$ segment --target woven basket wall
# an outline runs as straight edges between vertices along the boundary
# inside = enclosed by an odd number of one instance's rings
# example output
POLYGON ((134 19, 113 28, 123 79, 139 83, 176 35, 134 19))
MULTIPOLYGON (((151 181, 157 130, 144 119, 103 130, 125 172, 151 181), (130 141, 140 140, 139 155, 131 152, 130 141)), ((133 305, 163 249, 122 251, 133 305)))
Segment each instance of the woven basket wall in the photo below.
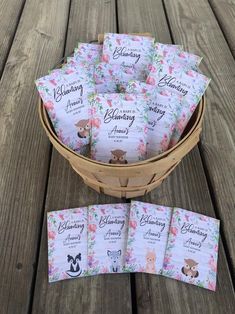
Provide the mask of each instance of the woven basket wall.
POLYGON ((203 97, 193 115, 182 138, 176 146, 162 154, 144 161, 136 163, 124 165, 116 165, 103 163, 95 161, 74 152, 66 146, 59 140, 52 127, 49 118, 41 100, 39 102, 39 114, 41 122, 51 142, 61 155, 69 161, 72 167, 83 179, 85 184, 98 191, 113 196, 130 198, 144 195, 160 185, 164 179, 168 176, 179 163, 184 156, 198 143, 202 127, 202 122, 205 109, 205 97, 203 97))
MULTIPOLYGON (((160 185, 164 179, 168 176, 179 163, 184 156, 198 143, 200 134, 202 129, 202 122, 205 109, 205 97, 203 97, 193 115, 180 141, 174 147, 160 155, 144 161, 136 163, 124 165, 116 165, 103 163, 95 161, 74 152, 66 146, 59 140, 52 127, 49 118, 41 100, 39 100, 39 114, 41 122, 51 142, 61 155, 68 160, 73 169, 81 176, 86 184, 98 192, 117 197, 123 197, 130 198, 144 195, 160 185)), ((99 33, 97 42, 102 43, 104 35, 99 33)), ((139 33, 136 35, 151 36, 151 33, 139 33)))

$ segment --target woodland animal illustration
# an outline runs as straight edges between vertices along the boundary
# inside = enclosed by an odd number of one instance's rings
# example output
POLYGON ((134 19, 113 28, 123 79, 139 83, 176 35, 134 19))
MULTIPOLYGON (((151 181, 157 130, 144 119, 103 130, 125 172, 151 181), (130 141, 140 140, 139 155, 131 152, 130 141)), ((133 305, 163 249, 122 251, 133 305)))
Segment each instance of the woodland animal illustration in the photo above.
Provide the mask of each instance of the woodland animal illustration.
POLYGON ((156 255, 155 250, 148 250, 146 254, 146 272, 149 273, 156 273, 156 255))
POLYGON ((110 268, 111 272, 119 272, 120 268, 120 263, 119 265, 121 256, 121 250, 115 251, 113 251, 107 250, 107 254, 109 258, 111 263, 110 268))
POLYGON ((184 259, 185 264, 182 268, 181 270, 184 275, 187 276, 192 277, 190 278, 195 278, 199 276, 199 273, 197 269, 198 263, 192 259, 184 259))
POLYGON ((111 151, 111 159, 109 161, 110 164, 126 164, 128 163, 126 159, 126 151, 124 151, 120 149, 116 149, 116 150, 111 151))
POLYGON ((79 262, 80 260, 81 262, 81 253, 78 254, 74 257, 70 255, 67 255, 67 262, 70 263, 70 270, 66 271, 67 274, 71 277, 77 277, 81 274, 82 270, 80 267, 79 262))
POLYGON ((81 119, 83 120, 79 120, 75 125, 76 126, 78 131, 77 133, 78 137, 82 138, 86 138, 89 137, 90 131, 90 124, 89 119, 81 119))

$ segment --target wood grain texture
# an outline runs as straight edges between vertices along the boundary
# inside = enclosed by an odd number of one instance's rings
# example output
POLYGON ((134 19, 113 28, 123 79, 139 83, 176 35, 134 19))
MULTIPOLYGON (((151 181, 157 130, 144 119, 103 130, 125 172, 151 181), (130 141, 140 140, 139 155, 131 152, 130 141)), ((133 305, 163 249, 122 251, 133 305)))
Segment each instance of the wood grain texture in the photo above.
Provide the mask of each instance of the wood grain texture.
POLYGON ((231 51, 233 55, 234 58, 235 56, 235 5, 235 0, 209 0, 209 2, 216 17, 222 30, 225 37, 229 45, 231 51))
MULTIPOLYGON (((222 243, 220 241, 218 280, 217 292, 213 293, 207 290, 158 276, 154 276, 143 274, 136 274, 136 290, 137 310, 142 313, 219 313, 234 310, 234 292, 228 267, 222 243)), ((164 182, 161 186, 144 197, 138 199, 144 201, 160 204, 185 208, 200 212, 210 216, 216 216, 212 204, 198 148, 196 148, 186 156, 180 164, 164 182)), ((119 15, 122 14, 119 27, 120 32, 145 31, 146 29, 154 35, 157 33, 159 38, 165 38, 170 35, 166 22, 162 21, 156 30, 154 22, 160 17, 164 19, 164 12, 160 1, 154 1, 156 12, 154 11, 153 2, 149 0, 144 2, 142 7, 142 1, 119 1, 119 15), (127 15, 131 10, 133 5, 134 13, 132 19, 127 15), (139 17, 137 27, 135 16, 139 17), (128 26, 124 23, 128 18, 128 26), (149 19, 144 19, 146 13, 149 19), (150 15, 147 12, 155 12, 150 15)))
MULTIPOLYGON (((171 279, 141 274, 136 274, 136 287, 138 304, 138 308, 145 313, 151 313, 155 312, 166 313, 217 313, 234 312, 235 308, 235 296, 231 278, 227 263, 222 241, 220 239, 219 248, 218 270, 217 281, 217 289, 215 293, 192 285, 187 284, 171 279), (153 299, 154 291, 158 291, 158 297, 153 299)), ((215 218, 215 213, 211 201, 199 153, 198 148, 195 148, 192 152, 187 155, 173 173, 165 181, 160 187, 143 198, 138 199, 153 203, 179 207, 192 210, 215 218)))
POLYGON ((234 102, 235 96, 234 80, 235 74, 235 63, 233 57, 221 30, 207 1, 201 0, 190 1, 190 0, 178 0, 174 1, 165 1, 166 9, 174 41, 182 43, 186 49, 193 51, 204 57, 201 68, 203 72, 213 79, 207 93, 207 107, 204 120, 204 130, 202 137, 200 148, 210 184, 216 207, 218 212, 218 216, 221 220, 221 226, 224 233, 227 247, 228 247, 234 272, 235 268, 235 179, 235 130, 234 126, 235 110, 234 102))
POLYGON ((147 32, 151 34, 157 41, 165 43, 171 43, 171 37, 169 32, 162 32, 163 29, 167 29, 167 22, 164 13, 162 1, 157 0, 149 0, 145 1, 135 0, 117 0, 118 13, 119 29, 119 33, 140 33, 147 32), (151 32, 154 30, 154 33, 151 32))
POLYGON ((0 36, 1 40, 0 51, 0 75, 1 75, 5 62, 15 34, 21 14, 22 11, 24 6, 25 0, 1 0, 0 5, 0 36))
MULTIPOLYGON (((45 213, 38 267, 35 290, 33 308, 33 313, 106 313, 131 313, 131 301, 130 278, 129 274, 117 275, 104 275, 58 282, 54 284, 48 284, 47 236, 46 219, 46 213, 45 213)), ((53 149, 46 203, 46 211, 64 208, 69 208, 99 203, 115 203, 120 202, 122 200, 99 194, 84 184, 82 179, 74 172, 68 162, 53 149)), ((111 31, 116 31, 115 6, 114 1, 78 0, 80 1, 72 1, 71 10, 66 48, 66 54, 69 54, 76 46, 78 41, 85 42, 95 39, 100 32, 111 31)))
POLYGON ((0 182, 0 267, 1 271, 0 294, 1 313, 27 313, 29 307, 31 288, 36 259, 37 247, 40 234, 42 212, 47 176, 50 151, 50 146, 39 123, 37 109, 38 95, 35 90, 34 80, 47 70, 63 53, 63 44, 66 30, 69 5, 67 0, 40 1, 28 0, 25 6, 3 74, 0 89, 1 98, 0 103, 0 123, 1 127, 0 138, 0 171, 1 175, 0 182))

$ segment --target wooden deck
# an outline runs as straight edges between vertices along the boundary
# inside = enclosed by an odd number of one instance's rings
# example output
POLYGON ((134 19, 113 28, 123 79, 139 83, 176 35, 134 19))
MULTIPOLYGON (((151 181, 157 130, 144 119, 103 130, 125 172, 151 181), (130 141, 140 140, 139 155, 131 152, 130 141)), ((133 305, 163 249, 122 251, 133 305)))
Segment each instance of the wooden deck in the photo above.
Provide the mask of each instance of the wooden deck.
POLYGON ((0 283, 0 313, 86 313, 178 313, 235 313, 234 294, 235 250, 235 92, 235 0, 70 0, 0 0, 0 75, 1 79, 0 90, 0 283), (98 203, 112 203, 121 201, 98 193, 85 186, 69 165, 51 146, 40 124, 37 111, 38 96, 34 84, 35 79, 45 74, 65 55, 72 52, 78 41, 87 42, 97 38, 97 34, 105 31, 116 32, 151 32, 159 42, 183 44, 184 48, 205 57, 201 68, 212 80, 207 93, 207 105, 202 135, 200 143, 181 163, 165 182, 157 189, 140 199, 159 204, 172 205, 190 209, 221 219, 221 233, 219 251, 217 289, 216 293, 158 276, 142 274, 105 275, 82 279, 65 281, 49 285, 47 277, 47 249, 46 214, 48 210, 67 208, 98 203))

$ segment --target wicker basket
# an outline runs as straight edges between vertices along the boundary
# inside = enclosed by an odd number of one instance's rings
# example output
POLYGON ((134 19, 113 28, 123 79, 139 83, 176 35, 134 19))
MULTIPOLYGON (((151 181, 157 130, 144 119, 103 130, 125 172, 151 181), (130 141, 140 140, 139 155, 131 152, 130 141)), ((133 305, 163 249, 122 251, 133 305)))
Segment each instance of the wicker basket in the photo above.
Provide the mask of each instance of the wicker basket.
MULTIPOLYGON (((86 184, 98 192, 102 192, 115 197, 123 197, 130 198, 144 195, 160 185, 164 179, 168 176, 179 163, 184 156, 198 143, 200 134, 202 129, 202 122, 205 109, 205 97, 203 97, 193 115, 180 141, 171 149, 155 157, 140 162, 124 165, 117 165, 98 162, 76 153, 70 149, 60 141, 54 131, 47 113, 40 98, 39 103, 39 114, 41 122, 51 142, 61 155, 67 159, 72 167, 83 179, 86 184)), ((99 43, 103 41, 103 35, 99 34, 98 39, 99 43)), ((143 33, 140 35, 150 36, 150 33, 143 33)))
POLYGON ((144 195, 152 190, 162 183, 162 182, 173 170, 177 166, 181 160, 198 142, 201 131, 202 122, 205 109, 205 97, 203 97, 200 103, 195 111, 181 140, 171 149, 157 156, 144 161, 127 165, 116 165, 103 163, 92 160, 84 156, 77 154, 62 143, 54 132, 46 111, 40 99, 39 102, 39 113, 41 122, 51 142, 61 155, 63 155, 70 163, 72 167, 83 179, 86 184, 97 191, 113 196, 130 198, 144 195))

